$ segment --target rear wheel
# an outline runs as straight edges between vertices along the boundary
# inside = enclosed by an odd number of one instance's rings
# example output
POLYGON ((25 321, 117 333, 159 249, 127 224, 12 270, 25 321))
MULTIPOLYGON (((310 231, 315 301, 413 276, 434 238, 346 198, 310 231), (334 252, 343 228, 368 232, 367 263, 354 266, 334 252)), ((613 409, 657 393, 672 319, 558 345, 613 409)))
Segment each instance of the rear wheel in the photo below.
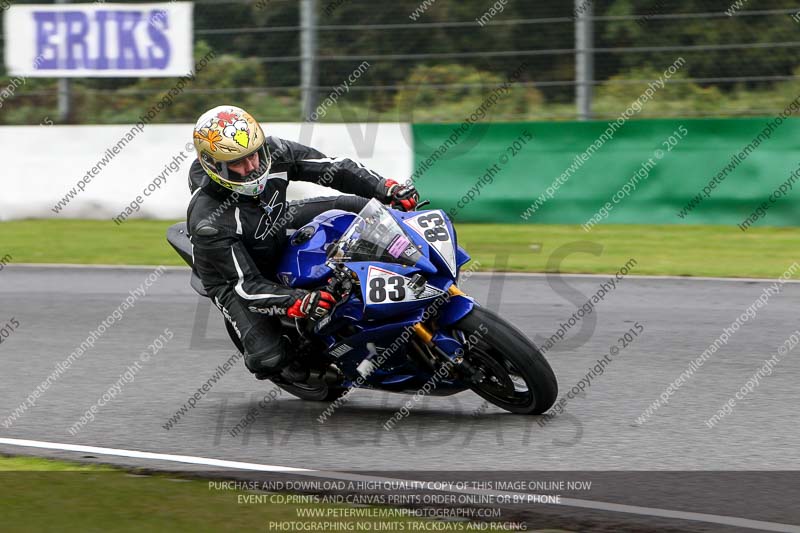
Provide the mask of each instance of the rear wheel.
POLYGON ((343 395, 347 389, 339 387, 334 387, 327 385, 311 385, 299 383, 288 384, 277 379, 272 380, 277 386, 289 393, 301 399, 311 401, 325 401, 329 402, 334 401, 343 395))
MULTIPOLYGON (((282 381, 279 377, 272 380, 277 386, 296 397, 304 400, 313 401, 334 401, 343 395, 347 389, 340 387, 334 387, 326 384, 320 385, 312 385, 300 383, 289 383, 282 381)), ((240 352, 244 354, 244 348, 242 343, 232 326, 226 319, 225 321, 226 329, 232 341, 240 352)))
POLYGON ((477 305, 468 315, 455 324, 455 328, 460 331, 469 342, 469 349, 463 358, 477 371, 478 381, 471 385, 471 389, 478 395, 495 405, 513 413, 538 415, 546 412, 554 403, 558 394, 557 381, 552 369, 537 347, 522 333, 499 316, 477 305))

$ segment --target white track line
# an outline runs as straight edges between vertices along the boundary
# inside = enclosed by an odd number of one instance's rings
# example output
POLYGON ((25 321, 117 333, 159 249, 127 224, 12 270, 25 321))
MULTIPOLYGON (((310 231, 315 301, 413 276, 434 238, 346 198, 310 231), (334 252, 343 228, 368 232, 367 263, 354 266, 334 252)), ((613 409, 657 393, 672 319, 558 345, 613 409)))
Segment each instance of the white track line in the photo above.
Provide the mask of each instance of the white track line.
MULTIPOLYGON (((34 263, 14 263, 6 265, 6 269, 11 270, 15 268, 26 268, 88 270, 145 270, 149 271, 159 267, 159 265, 95 265, 34 263)), ((696 281, 773 283, 777 279, 769 278, 706 277, 655 275, 644 275, 628 274, 625 279, 696 281)), ((489 277, 500 274, 510 277, 532 277, 541 278, 551 276, 559 276, 575 278, 606 279, 614 273, 602 274, 553 273, 505 272, 480 271, 482 272, 474 272, 469 276, 484 277, 489 277)), ((189 266, 162 266, 166 271, 190 271, 189 266)), ((800 283, 800 280, 784 280, 785 283, 800 283)))
MULTIPOLYGON (((79 445, 46 442, 20 439, 0 438, 0 444, 15 446, 65 451, 198 465, 230 469, 265 472, 288 473, 306 476, 347 481, 363 481, 383 483, 404 483, 413 488, 437 492, 458 493, 474 495, 498 495, 521 498, 523 502, 535 494, 464 488, 432 487, 421 481, 334 472, 206 458, 79 445)), ((718 515, 635 506, 569 498, 561 498, 561 504, 545 503, 538 503, 538 505, 573 507, 603 511, 708 523, 777 532, 800 533, 800 526, 718 515)))

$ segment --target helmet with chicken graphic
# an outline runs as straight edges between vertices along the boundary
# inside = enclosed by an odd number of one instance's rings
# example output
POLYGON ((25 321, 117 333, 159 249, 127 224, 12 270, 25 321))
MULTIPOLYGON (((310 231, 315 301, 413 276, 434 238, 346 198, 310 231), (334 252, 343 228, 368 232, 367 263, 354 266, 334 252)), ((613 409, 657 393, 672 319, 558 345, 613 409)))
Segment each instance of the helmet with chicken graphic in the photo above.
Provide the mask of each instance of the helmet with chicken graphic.
POLYGON ((193 134, 194 144, 202 167, 211 179, 223 187, 237 193, 257 197, 265 188, 271 163, 269 151, 262 128, 250 114, 238 107, 223 104, 204 113, 196 123, 193 134), (251 158, 257 153, 258 162, 255 169, 243 176, 230 167, 247 158, 251 158))

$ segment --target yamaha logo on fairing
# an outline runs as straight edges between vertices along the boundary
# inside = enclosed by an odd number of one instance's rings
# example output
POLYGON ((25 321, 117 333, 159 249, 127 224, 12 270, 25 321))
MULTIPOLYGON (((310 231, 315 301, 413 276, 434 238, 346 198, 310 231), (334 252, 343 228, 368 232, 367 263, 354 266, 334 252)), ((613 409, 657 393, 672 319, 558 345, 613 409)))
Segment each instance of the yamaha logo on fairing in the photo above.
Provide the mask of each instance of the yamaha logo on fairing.
POLYGON ((328 352, 334 357, 338 358, 342 356, 352 350, 352 347, 346 344, 342 344, 328 352))

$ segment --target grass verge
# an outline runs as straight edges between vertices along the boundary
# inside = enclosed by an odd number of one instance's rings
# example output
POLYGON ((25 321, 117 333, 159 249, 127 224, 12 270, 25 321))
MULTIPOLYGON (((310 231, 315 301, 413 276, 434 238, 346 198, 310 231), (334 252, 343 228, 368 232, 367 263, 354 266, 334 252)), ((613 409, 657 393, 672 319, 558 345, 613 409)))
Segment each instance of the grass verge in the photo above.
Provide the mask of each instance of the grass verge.
MULTIPOLYGON (((459 243, 479 262, 482 270, 496 269, 525 272, 614 273, 631 258, 638 262, 630 274, 741 277, 778 277, 797 259, 800 246, 800 228, 753 228, 745 233, 734 227, 721 226, 649 225, 602 225, 587 233, 578 226, 558 225, 530 225, 458 224, 459 243)), ((10 254, 13 262, 47 263, 158 265, 183 265, 182 261, 167 244, 164 236, 170 221, 132 220, 119 227, 109 221, 67 220, 27 220, 0 223, 0 258, 10 254)))
MULTIPOLYGON (((67 533, 167 531, 176 533, 270 531, 280 527, 269 524, 284 523, 305 524, 295 529, 280 529, 284 531, 387 531, 432 530, 423 526, 430 522, 402 517, 380 518, 339 517, 307 518, 298 513, 299 509, 333 510, 356 509, 348 506, 311 503, 244 503, 240 498, 256 494, 210 487, 210 482, 196 479, 179 479, 166 475, 135 475, 112 467, 21 457, 0 457, 0 530, 7 533, 22 533, 56 531, 67 533), (359 529, 354 525, 365 521, 373 523, 368 529, 359 529), (409 523, 422 524, 415 528, 409 523)), ((490 527, 480 531, 496 532, 509 530, 490 527)))

